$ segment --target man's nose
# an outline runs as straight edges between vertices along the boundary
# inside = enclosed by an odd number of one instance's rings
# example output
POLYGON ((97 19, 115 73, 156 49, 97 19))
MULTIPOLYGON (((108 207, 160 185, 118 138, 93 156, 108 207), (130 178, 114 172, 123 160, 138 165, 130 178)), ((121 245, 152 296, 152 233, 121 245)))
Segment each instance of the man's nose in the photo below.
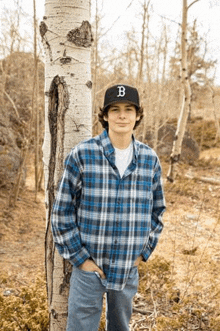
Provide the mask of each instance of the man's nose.
POLYGON ((120 111, 120 115, 119 113, 120 118, 125 118, 126 115, 124 111, 120 111))

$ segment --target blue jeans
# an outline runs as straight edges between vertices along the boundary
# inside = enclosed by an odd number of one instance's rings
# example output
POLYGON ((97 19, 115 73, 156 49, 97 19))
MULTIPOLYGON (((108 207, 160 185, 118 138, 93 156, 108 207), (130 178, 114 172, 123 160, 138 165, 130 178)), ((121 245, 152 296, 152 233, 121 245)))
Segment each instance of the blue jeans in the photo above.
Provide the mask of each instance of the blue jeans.
POLYGON ((110 290, 106 290, 104 285, 105 281, 101 280, 99 276, 94 272, 89 272, 81 270, 77 268, 73 268, 72 274, 70 282, 70 287, 68 308, 67 331, 98 331, 99 324, 102 311, 103 296, 106 291, 106 319, 107 331, 129 331, 129 323, 132 312, 132 300, 137 291, 138 283, 138 271, 137 267, 133 267, 131 271, 125 287, 122 291, 110 290))

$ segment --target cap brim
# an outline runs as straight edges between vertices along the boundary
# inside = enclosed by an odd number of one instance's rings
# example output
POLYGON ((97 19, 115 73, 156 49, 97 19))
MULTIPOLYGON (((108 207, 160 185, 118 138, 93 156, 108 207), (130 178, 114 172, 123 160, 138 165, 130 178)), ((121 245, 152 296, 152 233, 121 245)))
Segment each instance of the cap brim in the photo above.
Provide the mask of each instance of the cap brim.
POLYGON ((117 103, 122 103, 134 105, 135 107, 139 108, 139 105, 134 102, 126 100, 121 100, 123 99, 119 100, 113 101, 105 105, 104 108, 105 109, 110 106, 117 103))

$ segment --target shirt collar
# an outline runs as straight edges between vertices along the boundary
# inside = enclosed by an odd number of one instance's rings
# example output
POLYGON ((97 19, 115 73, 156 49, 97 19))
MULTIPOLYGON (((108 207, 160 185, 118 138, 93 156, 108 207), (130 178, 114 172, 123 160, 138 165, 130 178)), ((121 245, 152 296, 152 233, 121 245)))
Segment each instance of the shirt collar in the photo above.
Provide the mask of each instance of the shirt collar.
MULTIPOLYGON (((105 129, 101 134, 100 137, 100 141, 104 149, 104 152, 106 156, 109 156, 115 152, 115 150, 110 140, 108 133, 109 132, 105 129)), ((134 153, 135 159, 137 159, 139 150, 139 145, 137 141, 132 134, 133 145, 134 147, 134 153)))

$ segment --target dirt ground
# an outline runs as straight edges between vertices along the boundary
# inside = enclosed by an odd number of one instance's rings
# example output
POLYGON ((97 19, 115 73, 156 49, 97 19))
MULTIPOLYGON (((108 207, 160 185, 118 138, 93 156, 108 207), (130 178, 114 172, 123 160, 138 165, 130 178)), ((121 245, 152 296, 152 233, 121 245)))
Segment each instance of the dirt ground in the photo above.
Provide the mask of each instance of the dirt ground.
POLYGON ((46 220, 45 216, 44 195, 44 191, 38 192, 37 200, 35 201, 33 164, 28 165, 28 174, 25 188, 21 191, 15 208, 8 208, 8 201, 10 192, 3 189, 0 192, 0 244, 0 266, 1 274, 10 276, 16 281, 18 286, 23 285, 27 285, 30 281, 34 280, 37 273, 44 273, 44 247, 45 225, 46 220))
MULTIPOLYGON (((220 259, 220 243, 219 239, 220 231, 219 223, 220 179, 220 149, 213 148, 201 153, 200 159, 195 166, 180 164, 179 169, 179 174, 174 184, 168 183, 164 180, 165 191, 167 203, 167 210, 164 216, 165 226, 158 245, 152 257, 159 256, 172 263, 172 271, 177 287, 181 293, 187 294, 202 288, 206 291, 214 282, 220 279, 218 266, 220 259), (216 183, 207 182, 207 178, 215 179, 216 183)), ((9 192, 1 188, 0 200, 0 274, 10 278, 18 286, 27 285, 34 280, 37 274, 44 274, 44 244, 45 222, 44 191, 39 192, 35 202, 33 165, 31 163, 28 168, 28 175, 26 185, 20 194, 15 209, 8 207, 9 192)), ((136 311, 133 315, 131 330, 151 330, 147 323, 147 315, 136 311)), ((169 166, 167 162, 162 162, 164 177, 165 177, 169 166)), ((7 290, 5 283, 0 285, 0 291, 7 290)))

